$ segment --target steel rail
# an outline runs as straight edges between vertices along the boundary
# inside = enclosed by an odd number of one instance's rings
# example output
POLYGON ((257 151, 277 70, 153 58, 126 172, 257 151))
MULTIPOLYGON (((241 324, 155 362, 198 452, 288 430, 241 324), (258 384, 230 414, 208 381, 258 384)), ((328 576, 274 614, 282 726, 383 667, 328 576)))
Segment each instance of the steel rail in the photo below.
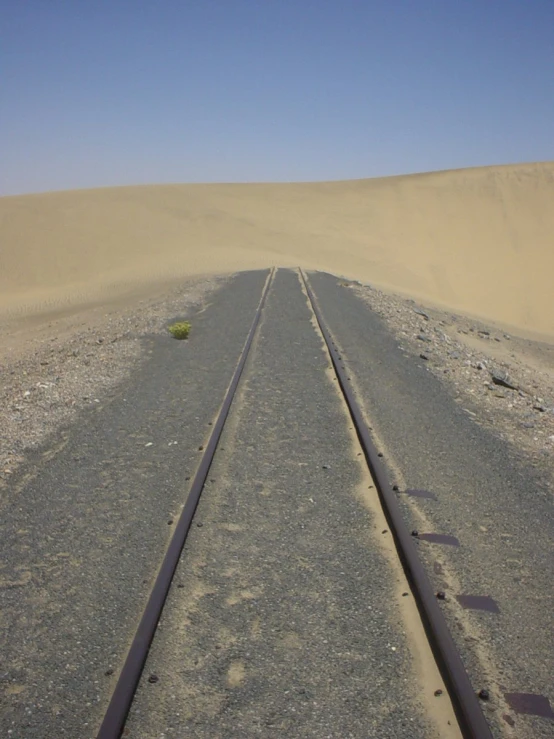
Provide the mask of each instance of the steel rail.
POLYGON ((97 735, 97 739, 120 739, 146 660, 172 581, 207 476, 226 420, 247 359, 273 278, 275 269, 272 269, 269 274, 251 327, 239 360, 226 393, 218 416, 191 485, 187 499, 165 555, 127 656, 97 735))
POLYGON ((381 503, 393 535, 398 553, 416 601, 431 648, 451 699, 464 739, 492 739, 491 732, 438 603, 430 582, 420 560, 412 538, 404 522, 401 511, 383 464, 374 445, 355 396, 342 358, 344 354, 337 347, 327 326, 304 271, 299 271, 318 324, 326 343, 339 384, 345 399, 369 468, 374 479, 381 503))

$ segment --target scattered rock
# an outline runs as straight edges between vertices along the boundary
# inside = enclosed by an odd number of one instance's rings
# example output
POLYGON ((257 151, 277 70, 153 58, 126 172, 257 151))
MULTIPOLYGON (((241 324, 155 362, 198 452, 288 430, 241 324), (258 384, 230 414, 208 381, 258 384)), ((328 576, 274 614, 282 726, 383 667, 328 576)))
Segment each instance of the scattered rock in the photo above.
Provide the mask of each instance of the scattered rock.
POLYGON ((433 361, 426 364, 425 369, 447 386, 458 403, 475 409, 477 422, 540 459, 552 454, 554 438, 554 385, 548 371, 543 371, 526 359, 528 344, 495 329, 473 324, 466 317, 434 312, 430 324, 426 325, 423 321, 427 320, 414 301, 355 286, 354 291, 374 310, 383 317, 394 335, 402 352, 413 359, 431 357, 433 361), (493 348, 499 340, 512 340, 510 356, 500 360, 493 356, 493 348), (481 338, 480 348, 463 335, 469 332, 481 338), (417 342, 425 342, 425 350, 421 345, 417 342), (451 327, 441 330, 442 325, 451 327))
POLYGON ((24 462, 27 453, 41 445, 48 435, 71 422, 79 411, 87 406, 100 407, 105 395, 130 374, 143 355, 141 337, 156 333, 165 333, 165 319, 179 311, 200 304, 212 289, 220 283, 219 278, 193 280, 184 294, 182 286, 158 298, 145 300, 101 319, 101 330, 83 329, 78 322, 72 321, 62 336, 43 336, 19 347, 0 369, 0 408, 4 409, 0 439, 0 471, 8 449, 16 446, 20 454, 14 468, 24 462), (22 410, 10 411, 16 401, 20 403, 22 410), (128 330, 134 324, 138 329, 128 330))
POLYGON ((520 389, 505 371, 499 370, 492 370, 491 373, 491 377, 494 384, 497 385, 503 386, 510 389, 516 390, 520 389))

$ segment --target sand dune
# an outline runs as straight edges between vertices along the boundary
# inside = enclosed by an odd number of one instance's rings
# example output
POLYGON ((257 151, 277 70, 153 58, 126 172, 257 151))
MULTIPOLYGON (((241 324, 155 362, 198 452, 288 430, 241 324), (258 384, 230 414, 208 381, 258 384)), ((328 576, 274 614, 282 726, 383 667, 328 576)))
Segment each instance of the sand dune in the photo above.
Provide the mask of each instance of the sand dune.
POLYGON ((115 294, 188 275, 225 272, 276 265, 305 267, 328 271, 402 293, 436 305, 508 326, 514 330, 554 340, 554 162, 472 169, 367 180, 306 184, 182 185, 111 188, 50 193, 0 198, 0 315, 23 315, 103 300, 115 294))

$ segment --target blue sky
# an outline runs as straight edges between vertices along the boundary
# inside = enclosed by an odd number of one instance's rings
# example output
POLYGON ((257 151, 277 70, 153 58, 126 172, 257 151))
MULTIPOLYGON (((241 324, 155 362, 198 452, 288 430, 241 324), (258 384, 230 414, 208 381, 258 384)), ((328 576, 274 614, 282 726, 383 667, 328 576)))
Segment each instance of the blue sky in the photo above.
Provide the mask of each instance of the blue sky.
POLYGON ((357 178, 480 165, 554 159, 554 0, 193 0, 0 0, 0 194, 109 185, 166 182, 309 180, 357 178))

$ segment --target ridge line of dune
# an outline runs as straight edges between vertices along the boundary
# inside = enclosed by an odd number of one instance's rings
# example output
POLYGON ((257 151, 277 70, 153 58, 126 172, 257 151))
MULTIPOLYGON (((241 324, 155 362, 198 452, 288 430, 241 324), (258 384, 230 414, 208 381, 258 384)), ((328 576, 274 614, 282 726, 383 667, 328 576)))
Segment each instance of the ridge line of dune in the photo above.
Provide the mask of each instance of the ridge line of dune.
POLYGON ((447 170, 373 179, 308 183, 258 183, 143 185, 54 192, 0 198, 0 315, 39 312, 60 305, 78 305, 122 286, 145 286, 190 275, 228 272, 265 267, 276 264, 328 271, 413 296, 418 299, 554 340, 554 312, 550 304, 554 267, 554 162, 447 170))

